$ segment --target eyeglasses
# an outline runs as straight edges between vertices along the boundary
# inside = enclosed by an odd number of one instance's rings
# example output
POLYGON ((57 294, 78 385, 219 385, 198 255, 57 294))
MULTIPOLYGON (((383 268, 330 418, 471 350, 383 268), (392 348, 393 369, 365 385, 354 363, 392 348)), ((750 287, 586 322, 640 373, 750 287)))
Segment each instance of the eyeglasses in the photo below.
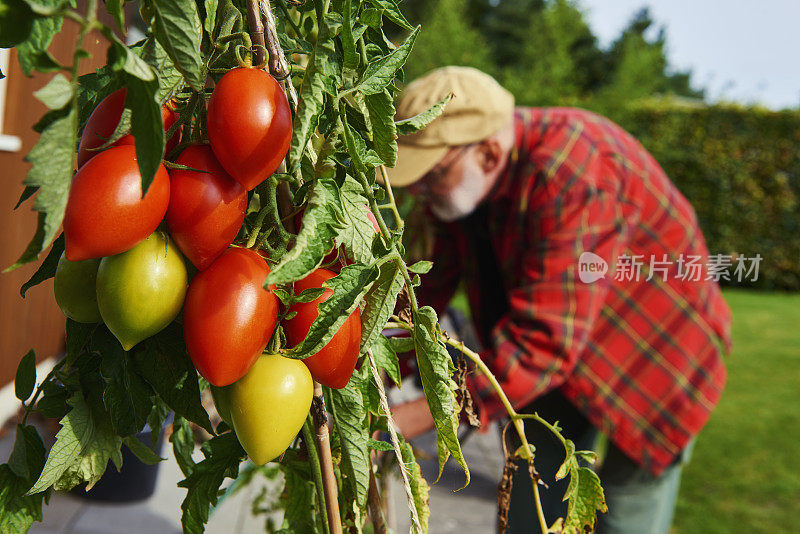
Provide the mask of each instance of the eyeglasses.
POLYGON ((452 164, 458 160, 464 152, 477 143, 469 143, 471 144, 462 145, 451 149, 440 162, 424 175, 415 185, 418 185, 420 190, 429 190, 443 179, 449 170, 452 164))

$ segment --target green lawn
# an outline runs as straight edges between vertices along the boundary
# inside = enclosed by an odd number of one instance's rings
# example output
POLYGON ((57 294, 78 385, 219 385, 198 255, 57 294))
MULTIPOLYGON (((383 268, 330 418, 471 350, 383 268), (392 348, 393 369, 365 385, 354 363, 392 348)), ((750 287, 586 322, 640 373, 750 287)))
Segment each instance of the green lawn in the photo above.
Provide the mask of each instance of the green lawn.
POLYGON ((701 533, 706 534, 800 532, 797 515, 800 510, 800 296, 770 293, 727 291, 725 295, 734 313, 733 353, 728 360, 728 383, 720 405, 699 437, 691 464, 685 469, 675 521, 675 534, 701 533))

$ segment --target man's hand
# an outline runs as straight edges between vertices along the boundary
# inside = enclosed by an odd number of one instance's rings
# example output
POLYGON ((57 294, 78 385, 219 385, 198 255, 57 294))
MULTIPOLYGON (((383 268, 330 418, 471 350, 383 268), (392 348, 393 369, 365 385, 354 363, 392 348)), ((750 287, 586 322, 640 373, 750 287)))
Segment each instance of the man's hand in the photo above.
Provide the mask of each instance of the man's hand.
POLYGON ((392 414, 395 424, 406 439, 412 439, 435 428, 434 422, 432 417, 425 396, 420 398, 391 407, 392 414))

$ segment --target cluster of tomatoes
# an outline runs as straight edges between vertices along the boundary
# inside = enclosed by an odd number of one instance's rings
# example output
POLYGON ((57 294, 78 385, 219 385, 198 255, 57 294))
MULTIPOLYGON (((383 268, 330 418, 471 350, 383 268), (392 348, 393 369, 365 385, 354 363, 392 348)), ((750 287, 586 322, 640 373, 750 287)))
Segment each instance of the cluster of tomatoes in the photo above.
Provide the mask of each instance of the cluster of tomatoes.
MULTIPOLYGON (((278 456, 290 444, 305 420, 313 397, 313 379, 334 389, 346 386, 357 362, 361 332, 360 314, 356 309, 323 349, 302 361, 263 353, 274 334, 280 316, 289 347, 303 341, 318 313, 318 305, 332 295, 328 287, 314 301, 294 303, 282 316, 279 298, 264 283, 270 268, 261 252, 232 245, 243 223, 248 202, 248 193, 276 170, 288 151, 292 130, 291 110, 281 87, 269 74, 255 68, 237 68, 225 74, 215 86, 207 106, 207 132, 210 145, 198 144, 185 147, 169 170, 161 165, 143 196, 133 137, 126 135, 106 148, 123 112, 126 93, 124 87, 108 96, 95 108, 82 133, 77 160, 78 170, 71 185, 64 220, 65 252, 58 264, 55 280, 56 300, 66 316, 78 322, 104 322, 126 351, 165 328, 181 313, 185 345, 198 372, 210 382, 219 413, 234 430, 252 460, 261 465, 278 456), (198 269, 191 278, 184 257, 198 269)), ((295 295, 308 288, 318 288, 336 273, 320 268, 294 284, 295 295)), ((165 132, 178 120, 178 114, 166 105, 161 111, 165 132)), ((167 154, 179 143, 179 131, 166 142, 167 154)))

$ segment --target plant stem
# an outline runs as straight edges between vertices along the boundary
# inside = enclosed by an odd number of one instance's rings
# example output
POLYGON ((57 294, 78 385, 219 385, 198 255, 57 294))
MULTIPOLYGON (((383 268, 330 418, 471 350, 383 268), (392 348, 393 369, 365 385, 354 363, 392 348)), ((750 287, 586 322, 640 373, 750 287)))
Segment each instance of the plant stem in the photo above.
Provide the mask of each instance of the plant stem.
POLYGON ((247 13, 249 32, 254 46, 253 55, 253 61, 254 65, 259 67, 265 64, 266 52, 264 30, 258 0, 247 0, 247 13))
POLYGON ((402 233, 404 229, 404 222, 398 211, 390 182, 389 182, 387 173, 385 166, 381 165, 380 170, 389 201, 388 205, 393 212, 398 232, 402 233))
MULTIPOLYGON (((533 466, 533 456, 524 430, 523 419, 534 419, 538 421, 543 421, 538 415, 534 414, 530 418, 525 414, 521 415, 516 412, 495 376, 477 353, 465 346, 463 342, 454 340, 445 335, 441 335, 442 341, 451 346, 458 349, 473 362, 478 369, 489 381, 507 412, 521 441, 522 456, 528 462, 529 466, 533 466)), ((539 523, 543 534, 547 534, 548 528, 543 512, 537 481, 531 476, 532 485, 539 523)), ((397 320, 386 324, 389 328, 394 327, 411 330, 412 326, 402 321, 397 320)), ((547 427, 564 443, 564 439, 552 425, 546 423, 547 427)))
POLYGON ((383 385, 383 381, 378 370, 371 350, 367 350, 367 355, 369 362, 371 372, 378 390, 380 401, 380 407, 387 419, 387 425, 395 455, 397 459, 400 472, 406 494, 409 509, 411 514, 412 524, 412 531, 418 533, 422 533, 423 531, 419 521, 419 517, 411 490, 407 469, 403 460, 401 451, 399 445, 399 441, 383 385))
POLYGON ((325 495, 323 487, 323 481, 319 458, 312 430, 313 425, 311 415, 309 414, 303 426, 303 435, 309 457, 309 461, 314 479, 318 499, 320 508, 318 518, 321 518, 324 526, 322 530, 327 534, 330 532, 328 524, 328 519, 325 495))
POLYGON ((322 482, 325 495, 325 504, 327 512, 330 534, 342 534, 342 524, 340 516, 338 501, 338 488, 331 454, 329 430, 322 387, 320 383, 314 381, 314 396, 312 406, 312 411, 316 433, 316 444, 318 448, 322 477, 322 482))

